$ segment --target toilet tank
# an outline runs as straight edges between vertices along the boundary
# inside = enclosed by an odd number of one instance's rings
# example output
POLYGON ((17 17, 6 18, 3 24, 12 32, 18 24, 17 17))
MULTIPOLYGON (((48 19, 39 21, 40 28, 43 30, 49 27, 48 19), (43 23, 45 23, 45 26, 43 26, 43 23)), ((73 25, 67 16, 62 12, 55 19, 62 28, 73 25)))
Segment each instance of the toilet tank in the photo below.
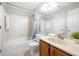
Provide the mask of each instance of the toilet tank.
POLYGON ((41 34, 36 34, 36 38, 34 40, 38 42, 39 42, 40 39, 38 38, 43 35, 41 34))

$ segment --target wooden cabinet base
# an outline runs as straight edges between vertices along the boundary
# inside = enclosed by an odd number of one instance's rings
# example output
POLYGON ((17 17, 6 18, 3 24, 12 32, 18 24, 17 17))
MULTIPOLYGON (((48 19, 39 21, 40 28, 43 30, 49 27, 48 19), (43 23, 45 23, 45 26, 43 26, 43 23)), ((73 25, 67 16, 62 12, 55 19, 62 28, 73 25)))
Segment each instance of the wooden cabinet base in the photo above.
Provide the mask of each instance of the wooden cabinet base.
POLYGON ((54 56, 55 52, 55 48, 54 47, 50 45, 50 56, 54 56))
POLYGON ((55 47, 41 40, 40 41, 40 50, 39 48, 40 54, 38 55, 43 56, 71 56, 71 55, 55 47))
POLYGON ((55 52, 54 50, 55 54, 53 55, 58 56, 71 56, 63 51, 56 48, 55 47, 55 52))
POLYGON ((49 56, 49 44, 45 43, 47 42, 40 41, 40 56, 49 56))

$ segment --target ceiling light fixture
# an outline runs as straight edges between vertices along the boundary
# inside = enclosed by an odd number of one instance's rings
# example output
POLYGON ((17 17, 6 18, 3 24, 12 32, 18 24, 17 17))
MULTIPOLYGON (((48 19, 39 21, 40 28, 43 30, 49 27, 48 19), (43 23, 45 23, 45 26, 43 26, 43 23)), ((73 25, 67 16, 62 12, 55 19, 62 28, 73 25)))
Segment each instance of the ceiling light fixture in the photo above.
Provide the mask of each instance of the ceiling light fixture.
POLYGON ((48 9, 50 10, 58 6, 59 5, 55 2, 49 2, 47 3, 48 5, 48 9))
POLYGON ((45 3, 41 8, 41 11, 47 12, 48 11, 52 10, 52 9, 57 7, 59 5, 55 2, 49 2, 45 3))
POLYGON ((46 3, 41 7, 41 11, 48 11, 48 5, 46 3))

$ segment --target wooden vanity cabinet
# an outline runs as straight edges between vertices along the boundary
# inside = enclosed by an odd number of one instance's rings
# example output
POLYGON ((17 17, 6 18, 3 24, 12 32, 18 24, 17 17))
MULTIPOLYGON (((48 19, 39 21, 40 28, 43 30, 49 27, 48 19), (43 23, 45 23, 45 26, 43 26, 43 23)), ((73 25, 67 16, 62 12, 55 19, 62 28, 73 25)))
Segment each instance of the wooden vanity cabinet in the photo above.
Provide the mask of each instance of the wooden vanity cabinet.
POLYGON ((50 56, 54 56, 55 52, 55 47, 54 47, 50 45, 50 56))
POLYGON ((53 55, 58 56, 70 56, 70 55, 59 49, 55 48, 55 52, 54 50, 55 54, 53 55))
POLYGON ((40 56, 49 56, 49 44, 45 43, 47 42, 41 41, 40 42, 40 56))
POLYGON ((40 56, 71 56, 71 55, 55 47, 41 40, 40 41, 40 47, 39 52, 40 50, 40 56))
POLYGON ((55 47, 50 45, 50 56, 68 56, 70 55, 65 52, 55 47))

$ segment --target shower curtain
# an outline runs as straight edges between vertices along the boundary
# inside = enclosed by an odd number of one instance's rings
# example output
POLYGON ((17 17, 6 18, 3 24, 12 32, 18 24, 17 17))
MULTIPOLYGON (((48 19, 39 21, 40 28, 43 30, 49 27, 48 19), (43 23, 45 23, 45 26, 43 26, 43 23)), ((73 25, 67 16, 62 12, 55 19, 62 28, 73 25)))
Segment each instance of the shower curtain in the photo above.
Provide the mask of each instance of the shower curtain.
POLYGON ((35 13, 34 22, 32 35, 32 39, 34 39, 36 37, 36 33, 37 35, 40 31, 41 19, 41 15, 37 13, 35 13))

